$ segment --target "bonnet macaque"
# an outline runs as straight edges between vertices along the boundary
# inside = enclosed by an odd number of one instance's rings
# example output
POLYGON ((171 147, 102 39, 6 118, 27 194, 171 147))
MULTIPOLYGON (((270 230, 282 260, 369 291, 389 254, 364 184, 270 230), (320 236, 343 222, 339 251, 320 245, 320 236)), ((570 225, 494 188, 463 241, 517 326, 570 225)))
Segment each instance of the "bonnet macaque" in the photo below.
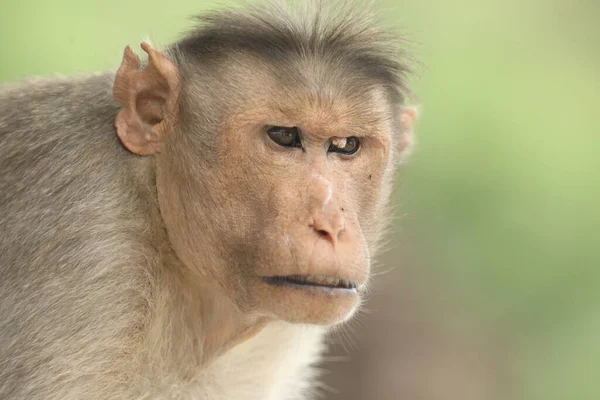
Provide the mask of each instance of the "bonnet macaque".
POLYGON ((39 79, 0 87, 0 399, 145 399, 280 400, 309 399, 317 376, 313 368, 323 350, 323 339, 328 329, 349 319, 361 303, 379 238, 388 222, 387 208, 396 166, 409 147, 415 111, 405 105, 407 62, 388 33, 377 28, 367 14, 350 6, 295 7, 273 4, 207 13, 199 18, 199 25, 179 41, 161 50, 142 42, 143 61, 129 45, 118 70, 84 77, 39 79))

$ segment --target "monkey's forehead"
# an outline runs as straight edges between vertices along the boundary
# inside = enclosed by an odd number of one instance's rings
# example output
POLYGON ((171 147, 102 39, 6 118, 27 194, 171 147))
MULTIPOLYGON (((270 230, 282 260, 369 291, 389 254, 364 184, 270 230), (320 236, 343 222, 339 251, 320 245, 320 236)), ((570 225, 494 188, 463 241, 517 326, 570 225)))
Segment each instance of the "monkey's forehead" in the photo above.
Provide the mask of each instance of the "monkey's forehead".
POLYGON ((376 133, 380 135, 392 131, 397 108, 385 86, 367 79, 359 74, 347 72, 338 66, 331 64, 319 65, 319 59, 308 62, 273 63, 249 54, 236 54, 229 58, 229 62, 221 65, 200 65, 188 67, 186 81, 190 86, 184 90, 187 104, 191 104, 195 112, 203 113, 207 110, 222 110, 221 120, 236 118, 266 125, 299 126, 305 130, 332 136, 371 136, 376 133))
POLYGON ((252 92, 253 97, 269 92, 270 97, 275 93, 294 93, 306 97, 310 96, 321 99, 346 97, 355 99, 359 103, 365 101, 375 89, 391 103, 401 103, 400 99, 394 95, 395 91, 390 89, 390 83, 383 79, 379 79, 368 74, 363 69, 358 68, 349 61, 316 56, 312 57, 303 56, 268 59, 252 53, 234 52, 225 57, 221 57, 211 60, 206 59, 182 65, 182 72, 187 81, 214 87, 225 87, 230 91, 237 89, 246 93, 252 92))

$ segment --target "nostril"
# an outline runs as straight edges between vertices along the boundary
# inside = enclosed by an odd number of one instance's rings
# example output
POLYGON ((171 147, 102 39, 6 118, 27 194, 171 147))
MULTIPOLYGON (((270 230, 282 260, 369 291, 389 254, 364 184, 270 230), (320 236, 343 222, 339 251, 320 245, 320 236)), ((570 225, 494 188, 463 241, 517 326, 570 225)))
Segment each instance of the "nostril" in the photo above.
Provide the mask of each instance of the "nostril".
POLYGON ((322 229, 321 227, 316 226, 313 224, 309 225, 309 227, 316 233, 320 236, 324 238, 329 237, 331 236, 330 232, 326 229, 322 229))
POLYGON ((308 226, 310 229, 322 239, 329 241, 335 246, 341 234, 344 229, 344 221, 341 215, 335 215, 332 217, 326 216, 318 218, 317 217, 313 217, 308 226))
POLYGON ((317 229, 317 232, 319 235, 324 237, 329 236, 329 233, 327 231, 323 230, 321 230, 317 229))

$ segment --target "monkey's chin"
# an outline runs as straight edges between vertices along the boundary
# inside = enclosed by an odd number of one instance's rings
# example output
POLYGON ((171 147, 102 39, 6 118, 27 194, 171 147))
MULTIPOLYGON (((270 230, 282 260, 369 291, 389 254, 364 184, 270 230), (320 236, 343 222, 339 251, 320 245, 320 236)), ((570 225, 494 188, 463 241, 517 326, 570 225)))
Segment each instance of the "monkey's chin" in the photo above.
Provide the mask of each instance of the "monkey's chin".
POLYGON ((360 295, 357 285, 347 281, 335 282, 327 285, 311 283, 295 275, 292 280, 281 277, 264 277, 260 279, 259 307, 274 314, 279 318, 288 322, 297 323, 304 323, 322 325, 330 325, 343 322, 351 317, 358 307, 360 295))

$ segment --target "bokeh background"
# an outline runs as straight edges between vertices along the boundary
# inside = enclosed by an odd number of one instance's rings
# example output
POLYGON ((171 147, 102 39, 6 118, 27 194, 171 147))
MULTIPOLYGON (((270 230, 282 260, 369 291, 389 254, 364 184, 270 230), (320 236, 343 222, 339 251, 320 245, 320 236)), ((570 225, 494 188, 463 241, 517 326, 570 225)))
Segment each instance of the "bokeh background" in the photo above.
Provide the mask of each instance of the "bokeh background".
MULTIPOLYGON (((412 86, 422 110, 417 151, 399 175, 394 228, 379 267, 369 303, 350 327, 336 331, 331 337, 332 349, 325 364, 325 399, 374 400, 600 399, 600 128, 600 0, 391 0, 377 2, 386 23, 410 39, 413 52, 422 62, 412 86)), ((123 47, 150 37, 156 44, 168 44, 193 24, 188 16, 231 2, 202 0, 53 0, 0 0, 0 82, 14 81, 29 75, 72 74, 118 67, 123 47)))

